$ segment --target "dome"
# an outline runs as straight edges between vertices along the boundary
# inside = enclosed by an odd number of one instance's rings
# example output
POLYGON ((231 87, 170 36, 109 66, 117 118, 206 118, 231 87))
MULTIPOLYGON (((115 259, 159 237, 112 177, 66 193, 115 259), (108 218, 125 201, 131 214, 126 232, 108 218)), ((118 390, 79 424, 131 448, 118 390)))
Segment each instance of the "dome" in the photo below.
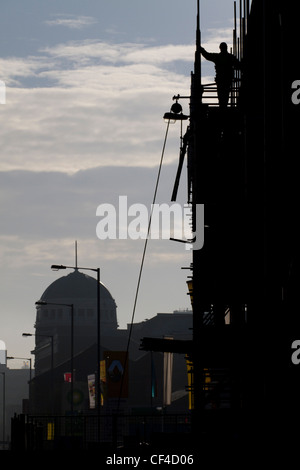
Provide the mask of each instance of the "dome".
MULTIPOLYGON (((54 281, 44 292, 41 297, 40 301, 49 301, 52 299, 64 299, 68 298, 81 299, 87 298, 88 299, 93 299, 97 297, 97 280, 94 278, 80 272, 76 269, 75 271, 54 281)), ((102 299, 115 301, 108 290, 100 281, 100 301, 102 304, 102 299)))
MULTIPOLYGON (((36 374, 44 372, 49 366, 49 359, 53 353, 53 360, 55 364, 62 363, 70 358, 71 338, 73 338, 73 354, 77 354, 89 348, 97 342, 98 312, 98 288, 97 279, 82 273, 77 269, 67 275, 60 277, 48 286, 37 303, 35 328, 36 332, 35 362, 36 374), (52 339, 49 344, 49 337, 52 339), (48 347, 52 344, 52 349, 48 347)), ((100 329, 102 339, 114 335, 118 327, 116 309, 116 304, 108 289, 100 282, 100 329)))
MULTIPOLYGON (((77 268, 74 271, 67 275, 59 278, 49 285, 42 295, 40 301, 51 304, 57 303, 57 309, 59 309, 59 304, 74 304, 74 313, 77 318, 77 323, 85 325, 89 324, 92 328, 93 311, 95 317, 97 306, 97 279, 81 272, 77 268)), ((117 328, 117 323, 116 304, 108 289, 100 282, 100 300, 101 322, 105 328, 109 330, 117 328)), ((68 315, 58 315, 58 312, 55 313, 55 306, 51 307, 52 321, 50 318, 47 306, 39 306, 37 310, 37 327, 48 327, 50 323, 54 326, 56 320, 56 326, 68 321, 68 315)))

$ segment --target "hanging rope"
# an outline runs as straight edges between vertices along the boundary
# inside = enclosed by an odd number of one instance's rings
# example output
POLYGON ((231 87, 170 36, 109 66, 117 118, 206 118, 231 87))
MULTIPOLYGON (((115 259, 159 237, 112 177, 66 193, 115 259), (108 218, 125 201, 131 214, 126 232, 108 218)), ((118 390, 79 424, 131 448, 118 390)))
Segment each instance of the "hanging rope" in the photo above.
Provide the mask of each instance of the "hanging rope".
MULTIPOLYGON (((154 206, 156 199, 159 182, 166 144, 169 128, 170 122, 170 118, 168 121, 160 160, 158 172, 154 193, 153 198, 150 215, 148 223, 147 235, 145 241, 140 267, 138 279, 135 296, 130 326, 125 358, 124 368, 124 372, 125 371, 127 364, 129 347, 130 345, 132 331, 135 314, 138 297, 141 280, 142 274, 145 258, 149 237, 151 227, 152 215, 154 206)), ((120 392, 118 400, 117 413, 119 410, 119 405, 123 387, 124 375, 123 373, 121 383, 120 392)))

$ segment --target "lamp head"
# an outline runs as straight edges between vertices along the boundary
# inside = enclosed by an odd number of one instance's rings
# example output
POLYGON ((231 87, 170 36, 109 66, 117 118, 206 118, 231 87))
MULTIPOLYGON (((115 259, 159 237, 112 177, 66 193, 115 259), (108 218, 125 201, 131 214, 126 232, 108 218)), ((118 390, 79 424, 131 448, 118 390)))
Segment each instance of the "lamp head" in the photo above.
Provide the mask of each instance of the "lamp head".
POLYGON ((178 103, 177 99, 176 101, 171 107, 170 112, 165 113, 164 116, 164 120, 168 121, 169 120, 173 123, 178 120, 187 120, 188 118, 188 116, 184 115, 182 112, 182 106, 178 103))
POLYGON ((52 264, 51 269, 57 271, 62 269, 66 269, 66 266, 62 265, 53 265, 52 264))

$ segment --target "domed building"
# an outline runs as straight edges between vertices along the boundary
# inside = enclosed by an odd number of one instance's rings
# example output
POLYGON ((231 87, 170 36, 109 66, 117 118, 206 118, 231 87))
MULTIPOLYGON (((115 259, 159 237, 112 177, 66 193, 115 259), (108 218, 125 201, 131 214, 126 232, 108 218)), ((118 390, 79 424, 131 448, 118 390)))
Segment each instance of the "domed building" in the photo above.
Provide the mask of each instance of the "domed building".
POLYGON ((70 410, 70 381, 73 367, 74 391, 81 398, 76 405, 76 409, 84 410, 88 409, 88 392, 87 379, 90 374, 95 374, 97 367, 97 361, 101 359, 104 350, 111 349, 116 344, 119 333, 117 321, 117 307, 114 299, 107 288, 95 278, 85 274, 75 268, 73 272, 56 280, 45 290, 37 303, 35 327, 35 348, 32 352, 35 356, 35 376, 30 385, 30 397, 31 411, 36 414, 45 413, 65 413, 66 410, 70 410), (98 287, 99 285, 100 309, 100 345, 98 341, 98 287))
MULTIPOLYGON (((150 336, 160 338, 170 335, 174 338, 190 337, 191 315, 187 313, 175 312, 171 314, 157 314, 154 318, 132 325, 128 325, 126 329, 118 329, 116 302, 107 288, 100 282, 100 345, 98 341, 98 280, 83 273, 76 268, 73 272, 59 278, 48 286, 37 303, 35 329, 35 348, 32 352, 35 356, 35 375, 30 384, 30 412, 35 415, 53 414, 60 415, 71 413, 96 414, 97 410, 91 403, 91 391, 89 379, 101 371, 100 376, 105 369, 105 377, 103 383, 103 410, 108 413, 113 410, 120 391, 120 369, 116 370, 116 363, 124 365, 127 356, 125 379, 122 388, 122 405, 124 410, 156 406, 161 406, 164 375, 163 370, 164 356, 161 352, 152 353, 141 350, 141 338, 150 336), (151 371, 155 365, 157 375, 157 395, 150 398, 153 377, 151 371), (72 371, 73 385, 70 380, 72 371)), ((183 391, 185 400, 184 409, 188 406, 185 388, 187 374, 184 356, 179 355, 174 360, 174 392, 183 391)), ((176 406, 179 401, 176 397, 176 406)))
MULTIPOLYGON (((95 344, 97 340, 98 309, 97 298, 97 279, 83 273, 76 268, 73 272, 56 280, 45 290, 37 304, 37 308, 35 328, 36 332, 35 363, 36 375, 40 374, 49 369, 51 359, 54 367, 70 359, 71 349, 71 339, 73 335, 73 354, 75 355, 95 344)), ((112 336, 116 331, 118 326, 117 321, 116 304, 108 289, 100 282, 100 336, 112 336)))

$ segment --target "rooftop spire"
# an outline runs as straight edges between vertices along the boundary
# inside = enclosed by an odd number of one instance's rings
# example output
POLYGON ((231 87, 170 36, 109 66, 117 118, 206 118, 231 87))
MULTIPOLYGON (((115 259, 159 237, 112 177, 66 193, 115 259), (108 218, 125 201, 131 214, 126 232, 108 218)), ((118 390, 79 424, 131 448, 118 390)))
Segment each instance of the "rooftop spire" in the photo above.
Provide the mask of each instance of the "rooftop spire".
POLYGON ((200 84, 201 76, 201 55, 200 51, 201 45, 201 41, 200 20, 200 0, 197 0, 197 7, 196 36, 196 42, 195 63, 195 69, 194 71, 196 76, 200 84))
POLYGON ((78 257, 77 244, 77 240, 75 240, 75 269, 78 270, 78 257))

